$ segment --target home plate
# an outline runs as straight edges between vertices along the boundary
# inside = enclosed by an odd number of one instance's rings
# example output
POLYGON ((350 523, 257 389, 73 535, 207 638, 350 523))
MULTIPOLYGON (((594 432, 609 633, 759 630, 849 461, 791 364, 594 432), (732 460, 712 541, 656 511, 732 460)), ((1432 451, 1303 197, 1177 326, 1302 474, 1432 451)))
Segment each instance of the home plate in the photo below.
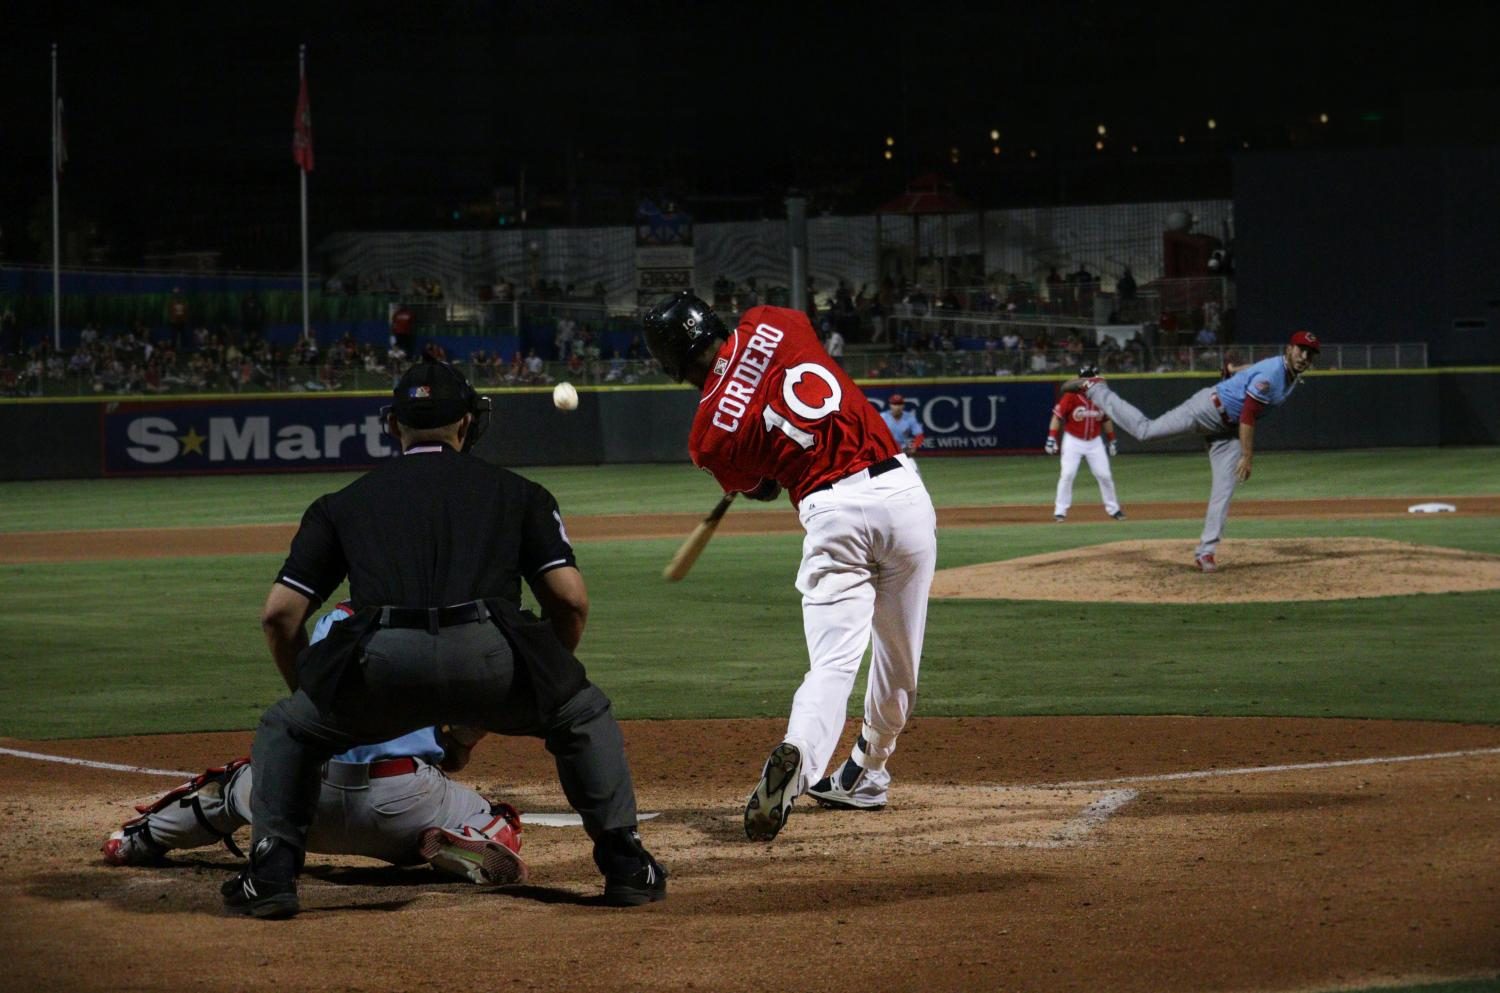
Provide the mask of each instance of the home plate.
MULTIPOLYGON (((576 813, 521 813, 521 820, 523 825, 554 827, 583 827, 582 817, 576 813)), ((661 816, 659 812, 638 813, 638 821, 649 820, 661 816)))

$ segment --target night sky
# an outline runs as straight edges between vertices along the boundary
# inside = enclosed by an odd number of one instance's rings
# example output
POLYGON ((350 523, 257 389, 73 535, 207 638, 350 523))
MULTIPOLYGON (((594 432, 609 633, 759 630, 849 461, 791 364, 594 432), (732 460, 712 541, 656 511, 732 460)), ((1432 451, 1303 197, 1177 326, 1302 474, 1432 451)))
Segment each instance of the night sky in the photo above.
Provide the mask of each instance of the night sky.
POLYGON ((290 152, 299 42, 307 42, 317 168, 309 181, 314 229, 492 226, 496 188, 511 209, 523 180, 533 223, 625 224, 641 194, 679 197, 701 218, 757 217, 796 185, 824 209, 859 211, 900 192, 907 178, 936 168, 974 199, 996 207, 1031 201, 1229 194, 1227 157, 1244 149, 1435 141, 1500 104, 1499 16, 1490 4, 1364 4, 1349 18, 1323 4, 1099 3, 1082 0, 985 5, 727 5, 434 2, 339 4, 32 4, 8 3, 0 117, 0 251, 7 262, 41 259, 31 221, 47 218, 49 43, 58 41, 69 159, 64 176, 64 207, 96 231, 96 260, 129 265, 150 251, 220 248, 231 265, 295 269, 298 183, 290 152), (1094 150, 1096 124, 1108 125, 1106 150, 1094 150), (891 162, 882 159, 886 135, 896 138, 891 162))

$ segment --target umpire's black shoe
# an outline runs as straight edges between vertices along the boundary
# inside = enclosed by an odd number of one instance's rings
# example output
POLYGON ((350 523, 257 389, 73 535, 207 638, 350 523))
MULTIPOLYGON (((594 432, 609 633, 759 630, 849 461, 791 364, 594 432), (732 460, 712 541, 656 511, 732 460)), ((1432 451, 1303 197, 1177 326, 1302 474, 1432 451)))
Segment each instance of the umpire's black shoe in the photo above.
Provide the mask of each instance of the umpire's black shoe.
POLYGON ((632 907, 666 899, 668 873, 648 853, 642 866, 628 876, 606 876, 603 901, 607 906, 632 907))
POLYGON ((260 840, 252 850, 248 867, 221 887, 225 908, 228 913, 268 919, 290 918, 301 910, 297 893, 296 874, 301 862, 300 854, 284 841, 269 836, 260 840))
POLYGON ((668 872, 645 850, 635 829, 611 829, 602 833, 595 843, 594 857, 596 864, 605 877, 603 903, 609 906, 626 907, 637 906, 666 899, 668 872))

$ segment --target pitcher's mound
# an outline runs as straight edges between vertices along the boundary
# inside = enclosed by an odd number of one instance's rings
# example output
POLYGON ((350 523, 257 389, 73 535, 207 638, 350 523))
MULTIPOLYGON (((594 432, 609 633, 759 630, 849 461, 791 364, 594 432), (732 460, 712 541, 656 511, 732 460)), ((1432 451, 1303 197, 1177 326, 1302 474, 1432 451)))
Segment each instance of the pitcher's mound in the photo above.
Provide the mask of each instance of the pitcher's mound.
POLYGON ((1217 551, 1218 573, 1200 574, 1193 566, 1193 543, 1173 540, 1121 541, 1065 551, 939 571, 934 579, 931 596, 946 598, 1007 599, 1101 602, 1173 603, 1324 600, 1500 589, 1500 557, 1410 543, 1364 538, 1235 540, 1221 545, 1217 551))

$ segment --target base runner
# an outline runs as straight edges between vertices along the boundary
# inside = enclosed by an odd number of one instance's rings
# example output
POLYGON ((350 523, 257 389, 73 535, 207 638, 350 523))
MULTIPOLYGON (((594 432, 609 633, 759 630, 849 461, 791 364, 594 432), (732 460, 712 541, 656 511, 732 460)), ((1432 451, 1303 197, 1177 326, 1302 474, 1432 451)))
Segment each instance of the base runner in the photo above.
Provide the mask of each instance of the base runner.
MULTIPOLYGON (((1081 461, 1086 461, 1097 483, 1106 512, 1112 518, 1123 521, 1126 516, 1118 500, 1110 467, 1110 458, 1118 453, 1113 423, 1084 393, 1063 393, 1053 409, 1044 451, 1049 455, 1060 454, 1060 476, 1055 497, 1054 521, 1064 522, 1071 506, 1073 486, 1081 461)), ((1098 376, 1097 366, 1085 366, 1079 370, 1079 378, 1098 376)))

